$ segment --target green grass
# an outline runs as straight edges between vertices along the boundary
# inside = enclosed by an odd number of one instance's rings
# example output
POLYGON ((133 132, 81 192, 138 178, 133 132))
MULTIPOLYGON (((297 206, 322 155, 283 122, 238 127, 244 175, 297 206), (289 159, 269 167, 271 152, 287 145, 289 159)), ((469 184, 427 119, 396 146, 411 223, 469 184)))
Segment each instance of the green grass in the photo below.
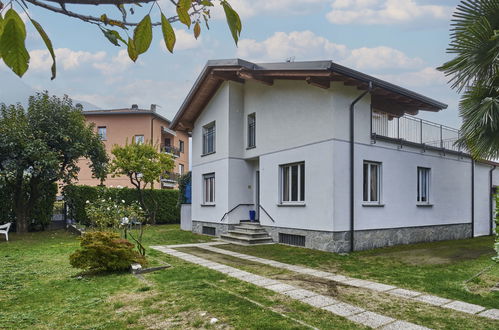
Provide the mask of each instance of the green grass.
MULTIPOLYGON (((140 279, 128 273, 97 275, 84 275, 69 266, 68 255, 78 248, 77 237, 62 231, 54 231, 21 235, 12 234, 10 242, 0 242, 0 328, 60 329, 79 328, 89 329, 154 328, 208 328, 267 329, 302 329, 306 327, 283 314, 319 328, 357 329, 362 328, 345 319, 294 301, 286 297, 228 277, 223 274, 181 260, 153 250, 148 251, 151 263, 168 263, 173 267, 160 271, 146 274, 140 279), (213 325, 209 322, 214 316, 219 321, 213 325)), ((181 231, 176 225, 148 227, 144 239, 146 245, 203 242, 212 238, 181 231)))
POLYGON ((405 288, 417 290, 452 299, 460 300, 492 308, 499 308, 499 292, 490 289, 499 283, 499 264, 495 264, 491 261, 493 241, 493 237, 480 237, 480 238, 419 244, 391 247, 353 253, 348 255, 343 255, 282 245, 239 246, 233 245, 223 245, 217 247, 292 264, 301 265, 338 273, 364 279, 369 279, 405 288), (463 282, 472 277, 487 266, 494 265, 488 272, 464 286, 463 282))

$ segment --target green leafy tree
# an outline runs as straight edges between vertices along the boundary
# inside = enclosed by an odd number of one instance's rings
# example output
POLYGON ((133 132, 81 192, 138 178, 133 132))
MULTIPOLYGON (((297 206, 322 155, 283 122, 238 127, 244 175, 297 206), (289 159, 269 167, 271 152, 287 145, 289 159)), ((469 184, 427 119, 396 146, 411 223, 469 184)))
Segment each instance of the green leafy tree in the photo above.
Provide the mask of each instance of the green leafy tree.
POLYGON ((21 105, 10 105, 0 104, 0 189, 4 189, 9 192, 6 203, 11 203, 16 222, 18 232, 22 233, 27 232, 30 221, 37 215, 32 212, 43 197, 47 187, 57 182, 70 183, 76 178, 79 170, 77 163, 82 156, 90 159, 90 167, 95 177, 103 179, 106 175, 106 168, 108 159, 103 145, 95 131, 93 125, 87 124, 80 110, 72 106, 72 101, 67 97, 60 99, 54 96, 50 97, 47 93, 39 93, 30 97, 27 111, 21 105))
POLYGON ((476 0, 472 1, 462 1, 457 7, 452 18, 451 39, 447 52, 456 56, 438 68, 451 78, 452 87, 459 92, 463 92, 459 106, 461 116, 463 121, 459 143, 467 148, 475 158, 499 158, 499 0, 476 0))
POLYGON ((156 215, 157 203, 153 200, 152 207, 146 204, 144 190, 148 188, 153 188, 155 182, 159 182, 161 176, 170 171, 174 168, 174 161, 170 154, 159 152, 157 147, 149 143, 137 143, 127 144, 124 146, 115 145, 112 150, 113 157, 110 167, 110 172, 114 176, 119 176, 123 175, 128 177, 131 183, 136 189, 138 193, 140 205, 145 212, 149 222, 154 224, 156 215))
POLYGON ((170 0, 167 4, 170 8, 161 8, 159 2, 155 0, 9 0, 0 0, 0 57, 11 70, 21 78, 28 69, 30 56, 25 44, 26 38, 26 27, 18 12, 25 12, 32 26, 40 36, 52 57, 51 79, 56 78, 56 58, 52 42, 40 23, 31 18, 28 11, 30 7, 37 7, 56 13, 68 16, 96 26, 113 45, 126 47, 130 58, 134 61, 149 49, 153 35, 153 27, 160 26, 163 38, 167 49, 172 53, 176 42, 175 32, 172 26, 173 22, 179 22, 192 29, 195 39, 199 37, 204 22, 205 29, 209 29, 210 9, 215 5, 219 5, 223 8, 232 37, 237 45, 242 28, 239 16, 227 0, 170 0), (102 14, 97 17, 84 11, 89 7, 94 8, 97 4, 102 10, 102 14), (65 8, 67 4, 74 6, 71 10, 65 8), (157 21, 153 21, 153 17, 158 17, 157 21), (165 15, 170 10, 172 15, 165 15))

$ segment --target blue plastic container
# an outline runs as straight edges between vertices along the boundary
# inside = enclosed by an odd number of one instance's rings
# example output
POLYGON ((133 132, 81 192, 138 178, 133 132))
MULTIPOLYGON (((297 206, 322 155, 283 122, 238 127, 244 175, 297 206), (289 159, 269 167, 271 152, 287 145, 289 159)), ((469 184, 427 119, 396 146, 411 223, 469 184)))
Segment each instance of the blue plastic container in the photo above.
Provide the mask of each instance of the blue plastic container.
POLYGON ((250 222, 251 220, 252 222, 256 220, 256 212, 255 210, 250 210, 249 213, 250 222))

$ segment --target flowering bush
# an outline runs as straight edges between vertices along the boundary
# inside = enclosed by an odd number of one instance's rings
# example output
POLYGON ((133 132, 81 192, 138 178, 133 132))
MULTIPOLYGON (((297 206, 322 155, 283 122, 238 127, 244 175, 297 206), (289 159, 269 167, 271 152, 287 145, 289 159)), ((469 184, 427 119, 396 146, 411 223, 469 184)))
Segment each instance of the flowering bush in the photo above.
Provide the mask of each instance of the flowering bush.
POLYGON ((131 223, 142 224, 145 220, 145 215, 141 207, 135 202, 127 203, 123 200, 117 202, 108 197, 108 199, 100 198, 92 202, 87 200, 86 203, 85 210, 91 222, 91 226, 101 230, 124 228, 128 227, 131 223))

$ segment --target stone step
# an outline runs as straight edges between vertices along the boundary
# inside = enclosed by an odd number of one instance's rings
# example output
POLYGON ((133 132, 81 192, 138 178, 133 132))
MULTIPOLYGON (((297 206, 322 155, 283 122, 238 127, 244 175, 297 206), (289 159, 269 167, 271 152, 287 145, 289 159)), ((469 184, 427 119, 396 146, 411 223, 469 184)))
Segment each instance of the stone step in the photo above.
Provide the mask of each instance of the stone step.
POLYGON ((269 237, 268 233, 264 230, 257 232, 242 231, 236 230, 229 230, 228 233, 229 234, 234 236, 243 237, 259 238, 264 237, 269 237))
POLYGON ((264 237, 256 238, 240 236, 236 236, 229 234, 223 234, 220 236, 222 240, 227 241, 231 243, 246 245, 266 244, 270 244, 274 242, 273 241, 270 237, 264 237))
POLYGON ((258 233, 267 233, 264 228, 258 227, 252 227, 238 226, 234 226, 234 228, 233 230, 241 232, 253 233, 257 234, 258 233))

